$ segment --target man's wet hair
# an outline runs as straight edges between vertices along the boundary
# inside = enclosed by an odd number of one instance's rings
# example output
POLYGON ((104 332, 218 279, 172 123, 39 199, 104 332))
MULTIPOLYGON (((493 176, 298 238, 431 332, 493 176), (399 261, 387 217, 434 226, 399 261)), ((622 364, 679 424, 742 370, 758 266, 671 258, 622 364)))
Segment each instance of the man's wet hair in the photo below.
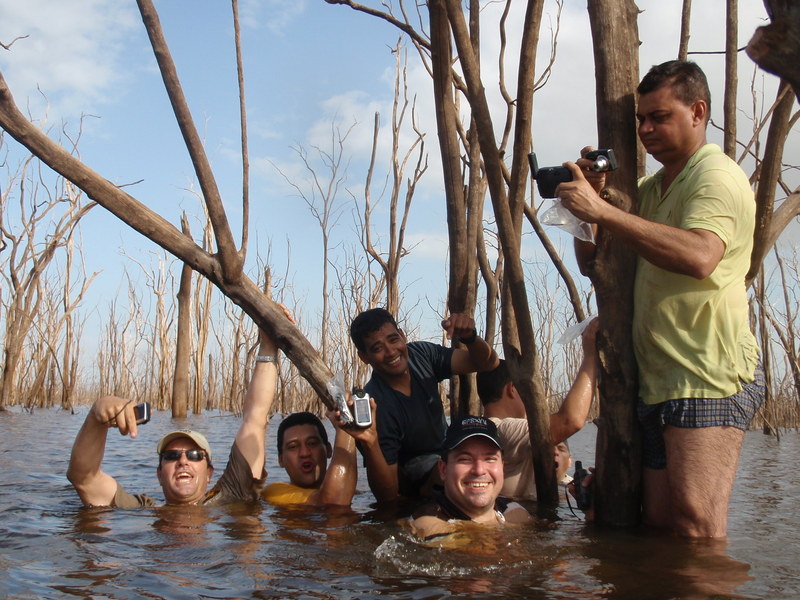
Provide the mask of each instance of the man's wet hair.
POLYGON ((695 62, 679 60, 671 60, 652 67, 644 77, 637 88, 638 95, 650 93, 666 85, 670 86, 676 98, 685 104, 690 105, 699 99, 707 103, 707 120, 710 115, 711 99, 707 78, 701 68, 695 62))
POLYGON ((327 432, 321 420, 315 414, 308 412, 297 412, 290 415, 283 419, 278 428, 277 439, 277 446, 278 454, 281 455, 285 432, 288 428, 300 425, 312 425, 316 427, 322 440, 325 445, 329 444, 327 432))
POLYGON ((497 367, 489 371, 476 373, 476 386, 478 395, 482 405, 485 406, 494 402, 499 401, 502 395, 504 386, 508 383, 512 381, 505 359, 500 359, 497 367))
POLYGON ((390 312, 383 308, 374 308, 361 312, 352 322, 350 328, 350 336, 357 349, 362 352, 366 352, 365 338, 370 334, 378 330, 384 325, 388 323, 392 325, 395 329, 398 329, 396 321, 394 317, 390 312))

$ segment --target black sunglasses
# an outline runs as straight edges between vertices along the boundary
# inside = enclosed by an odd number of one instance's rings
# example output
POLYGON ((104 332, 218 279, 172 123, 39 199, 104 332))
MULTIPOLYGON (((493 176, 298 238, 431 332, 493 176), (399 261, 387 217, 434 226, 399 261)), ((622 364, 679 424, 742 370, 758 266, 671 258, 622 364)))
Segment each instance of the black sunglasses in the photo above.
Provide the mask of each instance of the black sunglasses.
POLYGON ((206 456, 205 450, 193 449, 184 450, 182 449, 173 449, 164 451, 160 455, 161 460, 170 462, 179 460, 184 453, 186 454, 187 460, 194 462, 202 461, 206 456))

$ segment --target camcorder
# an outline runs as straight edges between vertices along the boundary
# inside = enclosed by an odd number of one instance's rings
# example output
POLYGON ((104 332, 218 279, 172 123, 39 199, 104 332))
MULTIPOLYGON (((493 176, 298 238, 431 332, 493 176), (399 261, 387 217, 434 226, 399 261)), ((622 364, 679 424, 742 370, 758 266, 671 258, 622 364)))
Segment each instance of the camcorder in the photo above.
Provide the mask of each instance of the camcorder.
MULTIPOLYGON (((572 173, 564 166, 545 167, 539 168, 535 153, 531 152, 528 156, 532 176, 537 182, 538 189, 542 198, 552 198, 556 197, 555 189, 560 183, 572 181, 572 173)), ((599 149, 586 153, 584 158, 594 161, 590 168, 596 172, 603 172, 615 170, 618 165, 613 149, 599 149)))
POLYGON ((335 398, 337 409, 339 410, 344 427, 363 428, 371 426, 372 422, 372 417, 369 394, 363 390, 358 388, 353 388, 351 397, 353 401, 352 412, 343 394, 337 394, 335 398))
POLYGON ((591 486, 582 486, 583 481, 589 474, 589 472, 583 468, 581 461, 575 461, 575 469, 573 479, 576 501, 578 509, 585 511, 591 508, 592 503, 591 494, 591 486))

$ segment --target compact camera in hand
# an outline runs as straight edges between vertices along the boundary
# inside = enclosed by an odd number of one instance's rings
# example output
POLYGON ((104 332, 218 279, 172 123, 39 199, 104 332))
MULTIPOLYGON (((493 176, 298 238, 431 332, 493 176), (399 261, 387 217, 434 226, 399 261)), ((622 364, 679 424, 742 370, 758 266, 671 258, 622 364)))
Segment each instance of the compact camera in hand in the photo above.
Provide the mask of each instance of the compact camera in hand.
POLYGON ((354 426, 364 428, 368 427, 372 425, 372 415, 369 394, 364 390, 354 388, 352 392, 353 408, 354 426))
POLYGON ((585 511, 591 508, 592 504, 591 493, 591 486, 582 486, 583 481, 589 474, 589 472, 583 468, 581 461, 575 461, 575 470, 573 478, 574 487, 577 506, 580 510, 585 511))
MULTIPOLYGON (((572 174, 568 168, 561 166, 539 168, 535 153, 531 152, 528 156, 532 176, 537 182, 539 192, 542 198, 552 198, 556 196, 555 189, 560 183, 572 181, 572 174)), ((617 169, 618 165, 613 149, 599 149, 586 153, 584 158, 595 161, 590 168, 597 172, 604 172, 617 169)))
POLYGON ((337 395, 336 400, 337 409, 340 413, 340 417, 343 422, 343 427, 352 427, 365 428, 371 426, 372 422, 372 417, 369 394, 363 390, 358 388, 354 388, 351 397, 353 401, 352 411, 345 399, 343 394, 337 395))
POLYGON ((137 425, 145 424, 150 421, 151 415, 151 408, 150 403, 145 401, 141 403, 134 406, 134 412, 137 425))

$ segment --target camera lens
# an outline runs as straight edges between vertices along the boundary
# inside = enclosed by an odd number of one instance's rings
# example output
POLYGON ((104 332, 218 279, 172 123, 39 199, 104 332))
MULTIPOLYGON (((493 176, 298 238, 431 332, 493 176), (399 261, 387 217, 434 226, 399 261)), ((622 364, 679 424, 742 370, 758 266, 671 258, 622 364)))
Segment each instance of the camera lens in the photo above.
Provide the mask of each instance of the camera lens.
POLYGON ((601 155, 597 157, 597 158, 591 168, 594 172, 601 172, 608 171, 610 167, 610 162, 607 157, 601 155))

